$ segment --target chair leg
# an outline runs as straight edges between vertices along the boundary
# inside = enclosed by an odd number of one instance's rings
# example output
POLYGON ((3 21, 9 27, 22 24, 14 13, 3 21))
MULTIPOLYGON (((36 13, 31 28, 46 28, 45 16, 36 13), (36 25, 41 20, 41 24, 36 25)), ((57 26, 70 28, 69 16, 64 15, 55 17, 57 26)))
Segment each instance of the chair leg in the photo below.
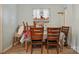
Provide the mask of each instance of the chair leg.
POLYGON ((59 46, 57 46, 57 54, 59 54, 59 46))
POLYGON ((63 51, 63 46, 64 48, 63 42, 62 40, 61 45, 61 51, 63 51))
POLYGON ((14 40, 12 43, 12 47, 14 47, 14 40))
POLYGON ((60 52, 64 51, 63 50, 63 41, 61 39, 59 47, 60 48, 60 52))
POLYGON ((47 55, 49 53, 48 48, 48 44, 47 47, 47 55))
POLYGON ((15 36, 12 42, 12 47, 14 47, 14 43, 15 43, 16 38, 15 36))
POLYGON ((24 44, 26 52, 28 52, 28 46, 26 40, 25 42, 25 46, 24 44))
POLYGON ((33 51, 32 47, 33 48, 31 44, 31 55, 33 51))
POLYGON ((28 45, 26 51, 27 53, 28 51, 28 45))
POLYGON ((41 45, 41 55, 43 52, 43 45, 41 45))

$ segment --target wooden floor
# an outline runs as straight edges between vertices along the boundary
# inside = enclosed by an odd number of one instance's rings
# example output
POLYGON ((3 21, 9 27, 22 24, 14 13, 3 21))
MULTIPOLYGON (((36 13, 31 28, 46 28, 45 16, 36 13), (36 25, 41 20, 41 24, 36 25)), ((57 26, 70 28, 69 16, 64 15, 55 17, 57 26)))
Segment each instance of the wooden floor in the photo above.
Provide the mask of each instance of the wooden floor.
MULTIPOLYGON (((28 52, 25 51, 27 50, 23 49, 25 48, 20 45, 16 45, 18 46, 15 46, 8 50, 7 52, 3 53, 4 54, 31 54, 31 50, 29 45, 28 52)), ((64 47, 63 51, 59 53, 62 54, 76 54, 76 53, 73 49, 66 47, 64 47)), ((34 49, 33 51, 33 54, 41 54, 41 50, 37 48, 38 49, 34 49)), ((56 51, 55 47, 54 49, 50 49, 49 52, 49 54, 57 54, 56 51)), ((43 46, 43 54, 47 54, 47 49, 46 51, 45 46, 43 46)))

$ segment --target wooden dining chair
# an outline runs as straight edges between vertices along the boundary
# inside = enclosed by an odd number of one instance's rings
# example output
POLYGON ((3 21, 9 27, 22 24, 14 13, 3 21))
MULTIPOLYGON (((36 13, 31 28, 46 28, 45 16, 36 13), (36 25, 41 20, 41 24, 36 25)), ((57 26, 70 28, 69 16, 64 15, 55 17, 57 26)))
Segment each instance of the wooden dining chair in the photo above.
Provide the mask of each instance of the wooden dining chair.
POLYGON ((69 26, 62 26, 61 32, 62 31, 65 35, 65 41, 64 45, 67 46, 68 45, 67 42, 68 34, 69 30, 69 26))
POLYGON ((57 53, 59 53, 59 40, 60 32, 60 28, 53 28, 49 27, 51 28, 47 28, 47 53, 49 53, 49 50, 48 52, 50 45, 52 47, 56 47, 57 53))
POLYGON ((43 28, 37 28, 39 27, 35 28, 37 27, 32 27, 30 28, 31 32, 31 54, 33 52, 33 48, 36 48, 40 46, 41 48, 41 53, 43 53, 43 42, 42 44, 43 36, 43 28), (35 44, 36 47, 34 47, 35 44))
MULTIPOLYGON (((21 26, 19 25, 17 28, 15 34, 14 32, 13 41, 12 43, 14 45, 12 46, 20 44, 20 40, 22 36, 23 35, 19 35, 18 32, 18 31, 21 26)), ((24 29, 23 27, 23 32, 24 32, 26 27, 24 22, 23 20, 23 25, 24 29)))

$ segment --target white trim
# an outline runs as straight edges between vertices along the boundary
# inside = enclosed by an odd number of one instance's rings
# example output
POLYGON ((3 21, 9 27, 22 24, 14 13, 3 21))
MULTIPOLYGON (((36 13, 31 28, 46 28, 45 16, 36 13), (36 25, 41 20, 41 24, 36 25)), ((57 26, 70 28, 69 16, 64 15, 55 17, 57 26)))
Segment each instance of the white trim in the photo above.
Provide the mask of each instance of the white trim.
POLYGON ((78 49, 77 52, 79 53, 78 49))
POLYGON ((76 51, 75 47, 73 47, 71 46, 72 49, 76 51))
POLYGON ((79 52, 78 47, 74 49, 78 54, 79 52))
POLYGON ((79 52, 77 49, 73 48, 73 50, 77 52, 78 54, 79 52))
POLYGON ((14 46, 18 44, 19 42, 18 41, 14 43, 11 45, 14 46))
POLYGON ((71 47, 72 49, 78 53, 79 53, 79 52, 75 47, 71 47))
POLYGON ((3 53, 10 49, 11 47, 12 49, 12 45, 10 45, 10 46, 2 51, 2 53, 3 53))

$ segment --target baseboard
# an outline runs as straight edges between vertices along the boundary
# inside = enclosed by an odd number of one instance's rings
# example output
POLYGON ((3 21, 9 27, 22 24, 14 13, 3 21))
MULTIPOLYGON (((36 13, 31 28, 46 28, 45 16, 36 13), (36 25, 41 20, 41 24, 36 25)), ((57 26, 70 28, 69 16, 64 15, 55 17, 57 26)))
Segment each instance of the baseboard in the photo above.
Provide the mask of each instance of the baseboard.
POLYGON ((12 45, 10 45, 10 46, 2 51, 2 53, 4 53, 10 49, 11 47, 12 49, 12 45))
POLYGON ((79 51, 76 51, 78 50, 74 47, 71 47, 78 55, 79 51))
POLYGON ((11 46, 14 46, 18 44, 20 42, 16 42, 11 46))

